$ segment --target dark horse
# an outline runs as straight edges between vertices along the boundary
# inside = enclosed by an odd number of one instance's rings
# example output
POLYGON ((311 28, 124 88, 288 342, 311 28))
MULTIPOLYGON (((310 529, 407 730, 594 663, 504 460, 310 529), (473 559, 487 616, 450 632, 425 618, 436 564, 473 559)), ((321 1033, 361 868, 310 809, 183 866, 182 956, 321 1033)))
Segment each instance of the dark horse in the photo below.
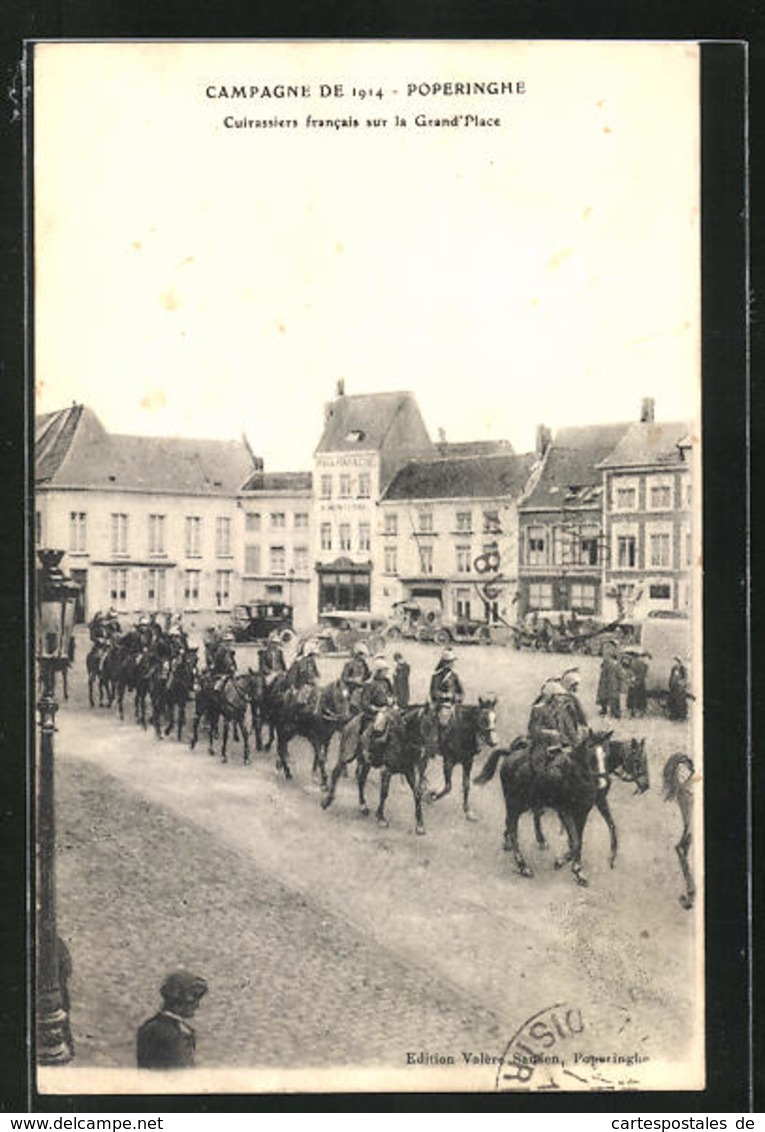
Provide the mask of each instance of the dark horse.
MULTIPOLYGON (((645 740, 633 738, 627 742, 609 737, 605 745, 608 780, 596 796, 595 805, 608 827, 610 838, 610 867, 614 867, 618 849, 618 839, 616 827, 607 801, 611 775, 636 784, 636 792, 641 793, 648 789, 648 772, 645 751, 645 740)), ((540 848, 544 849, 548 846, 541 827, 542 808, 535 808, 533 816, 536 841, 540 848)))
MULTIPOLYGON (((422 729, 426 739, 427 753, 436 752, 443 756, 444 785, 440 791, 430 791, 429 800, 434 802, 450 793, 452 786, 452 773, 456 765, 462 766, 463 809, 466 819, 472 821, 477 820, 470 808, 469 799, 470 785, 473 763, 481 742, 493 748, 497 745, 496 728, 496 697, 479 697, 478 705, 456 705, 448 721, 439 724, 436 714, 431 707, 420 708, 422 729)), ((427 759, 421 762, 420 789, 424 791, 424 780, 427 759)))
POLYGON ((288 762, 288 743, 297 735, 309 740, 314 752, 314 769, 320 772, 322 789, 327 789, 326 759, 328 747, 334 733, 345 725, 350 718, 350 705, 348 689, 344 683, 339 679, 325 687, 312 689, 308 700, 300 702, 296 691, 288 686, 286 677, 280 675, 271 687, 271 714, 277 734, 277 766, 281 767, 287 779, 291 779, 292 775, 288 762))
POLYGON ((109 692, 109 686, 104 674, 105 665, 113 646, 107 641, 100 640, 95 642, 86 655, 86 667, 88 682, 88 689, 89 703, 91 707, 95 706, 93 693, 94 685, 98 684, 99 706, 104 707, 104 694, 110 704, 111 698, 109 692))
POLYGON ((692 843, 692 830, 693 798, 692 788, 695 769, 692 760, 685 753, 679 752, 668 757, 663 770, 663 795, 665 800, 677 802, 683 822, 681 838, 675 847, 684 879, 686 890, 679 898, 681 905, 688 910, 693 907, 696 889, 688 859, 692 843))
POLYGON ((263 673, 258 672, 253 674, 251 705, 251 714, 252 726, 258 751, 263 750, 262 731, 264 724, 268 725, 269 735, 264 747, 269 752, 273 743, 275 732, 275 701, 273 695, 275 682, 267 683, 263 673))
POLYGON ((334 799, 337 782, 346 766, 358 757, 357 780, 361 813, 367 817, 369 812, 364 793, 366 780, 372 767, 381 767, 381 780, 379 802, 376 814, 378 824, 387 827, 389 823, 384 812, 391 779, 396 774, 403 775, 413 793, 417 834, 425 834, 421 803, 420 772, 426 738, 422 725, 423 708, 413 707, 401 712, 394 709, 386 709, 380 713, 382 720, 370 723, 366 739, 360 742, 355 731, 350 742, 341 742, 338 760, 331 773, 329 789, 321 804, 324 809, 328 808, 334 799))
MULTIPOLYGON (((505 849, 513 853, 519 872, 527 878, 534 874, 521 853, 518 841, 518 821, 522 813, 549 808, 557 812, 568 836, 569 850, 554 863, 557 869, 570 861, 575 878, 580 885, 588 884, 581 865, 581 852, 584 829, 591 810, 596 804, 611 828, 613 824, 607 800, 607 791, 610 781, 608 766, 608 744, 611 732, 590 733, 570 752, 560 752, 545 765, 533 758, 539 753, 530 751, 526 739, 516 739, 509 749, 497 749, 490 756, 476 781, 480 785, 491 780, 501 760, 500 774, 506 809, 505 849)), ((638 765, 630 768, 622 766, 623 776, 635 782, 641 793, 649 787, 644 749, 640 744, 638 765)))
POLYGON ((195 701, 195 708, 190 746, 193 750, 197 743, 200 720, 204 717, 208 724, 208 753, 214 756, 213 739, 219 718, 223 718, 223 732, 221 748, 221 762, 227 762, 227 746, 230 723, 241 732, 243 744, 243 760, 246 765, 250 763, 249 730, 246 723, 246 714, 251 702, 254 673, 248 672, 240 675, 227 677, 220 688, 216 689, 214 681, 209 675, 201 678, 195 701))
POLYGON ((186 706, 193 693, 197 676, 198 648, 189 648, 177 660, 171 671, 167 687, 166 707, 167 723, 165 730, 165 735, 169 735, 173 728, 176 708, 177 710, 177 740, 181 741, 182 733, 186 718, 186 706))

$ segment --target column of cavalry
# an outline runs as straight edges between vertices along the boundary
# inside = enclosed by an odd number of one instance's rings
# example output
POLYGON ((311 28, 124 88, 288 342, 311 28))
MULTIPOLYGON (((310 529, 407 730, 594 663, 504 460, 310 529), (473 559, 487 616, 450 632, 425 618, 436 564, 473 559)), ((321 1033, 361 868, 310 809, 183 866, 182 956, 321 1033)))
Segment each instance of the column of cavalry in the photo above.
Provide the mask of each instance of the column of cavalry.
MULTIPOLYGON (((613 777, 632 783, 641 794, 649 784, 644 740, 616 740, 611 731, 592 731, 577 696, 578 679, 575 668, 544 684, 531 710, 528 731, 505 748, 497 743, 495 695, 484 695, 475 703, 466 703, 453 651, 445 649, 431 678, 429 702, 409 704, 408 667, 399 661, 393 674, 385 656, 370 658, 366 646, 359 642, 336 681, 321 684, 316 643, 302 640, 292 665, 287 665, 277 632, 260 648, 258 669, 238 673, 232 634, 213 630, 204 640, 204 657, 191 645, 179 619, 144 617, 124 633, 113 611, 90 622, 91 646, 86 659, 89 705, 116 706, 122 721, 126 692, 134 694, 134 719, 145 729, 152 727, 158 740, 174 731, 181 742, 189 707, 192 711, 190 747, 196 747, 200 725, 207 726, 209 754, 222 726, 221 761, 226 762, 229 729, 242 738, 244 763, 250 763, 250 731, 259 751, 276 743, 276 767, 290 780, 289 741, 300 735, 313 749, 313 771, 321 779, 323 809, 330 808, 340 779, 354 762, 361 814, 369 814, 364 788, 371 769, 381 773, 377 821, 388 826, 385 810, 391 778, 400 774, 409 785, 414 803, 416 833, 425 833, 422 801, 438 801, 451 791, 454 767, 462 767, 462 806, 466 820, 476 820, 469 802, 474 757, 484 748, 490 753, 475 782, 483 786, 499 771, 506 811, 504 843, 522 877, 533 875, 518 843, 518 821, 523 812, 532 812, 537 843, 546 846, 540 818, 545 809, 555 810, 567 835, 568 848, 555 862, 556 868, 568 863, 578 884, 588 884, 581 863, 582 836, 591 809, 600 812, 610 833, 610 864, 614 865, 619 841, 607 798, 613 777), (430 789, 426 769, 438 758, 442 760, 443 786, 430 789), (336 733, 339 737, 335 766, 327 773, 328 748, 336 733)), ((686 829, 680 857, 686 879, 689 836, 686 829)), ((693 903, 692 881, 688 879, 685 905, 693 903)))

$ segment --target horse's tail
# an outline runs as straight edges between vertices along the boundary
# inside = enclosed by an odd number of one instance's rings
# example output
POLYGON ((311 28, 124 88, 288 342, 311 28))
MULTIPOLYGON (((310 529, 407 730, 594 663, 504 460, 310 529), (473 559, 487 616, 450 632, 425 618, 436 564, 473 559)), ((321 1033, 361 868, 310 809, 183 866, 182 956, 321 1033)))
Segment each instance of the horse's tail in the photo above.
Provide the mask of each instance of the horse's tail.
POLYGON ((473 782, 479 785, 487 784, 494 776, 498 762, 504 755, 508 753, 506 749, 496 747, 487 760, 480 774, 473 778, 473 782))
POLYGON ((676 801, 681 785, 678 776, 678 769, 684 765, 692 776, 695 772, 695 767, 690 757, 682 752, 678 752, 668 757, 663 770, 663 797, 665 801, 676 801))

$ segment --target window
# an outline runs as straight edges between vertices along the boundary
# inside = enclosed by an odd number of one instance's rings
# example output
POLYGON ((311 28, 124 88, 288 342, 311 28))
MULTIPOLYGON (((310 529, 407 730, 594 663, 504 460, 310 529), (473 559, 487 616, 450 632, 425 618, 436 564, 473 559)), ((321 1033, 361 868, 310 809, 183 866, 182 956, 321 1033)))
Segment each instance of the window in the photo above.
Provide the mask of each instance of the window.
POLYGON ((456 530, 459 532, 468 533, 472 531, 472 512, 468 511, 456 512, 456 530))
POLYGON ((301 574, 308 574, 309 570, 309 548, 306 546, 296 546, 294 549, 294 568, 296 573, 301 574))
POLYGON ((228 517, 220 516, 216 518, 216 557, 223 557, 231 555, 230 530, 231 523, 228 517))
POLYGON ((323 551, 332 551, 332 535, 331 524, 326 522, 321 524, 320 529, 320 546, 323 551))
POLYGON ((286 551, 284 546, 271 546, 269 551, 270 565, 270 572, 273 574, 286 574, 286 551))
POLYGON ((418 517, 419 531, 425 533, 433 533, 433 515, 432 511, 420 511, 418 517))
POLYGON ((128 554, 128 515, 123 513, 113 513, 111 516, 111 550, 112 554, 128 554))
POLYGON ((618 565, 619 568, 634 568, 636 564, 636 541, 634 536, 620 536, 617 541, 618 565))
POLYGON ((128 571, 126 568, 109 570, 110 600, 111 604, 119 608, 125 608, 127 603, 128 571))
POLYGON ((199 608, 201 571, 193 569, 185 571, 184 580, 184 603, 187 608, 199 608))
POLYGON ((671 489, 670 485, 651 485, 649 497, 651 509, 660 510, 667 510, 671 509, 671 489))
POLYGON ((634 510, 636 507, 636 489, 633 487, 617 487, 615 493, 616 509, 621 510, 634 510))
POLYGON ((35 540, 37 545, 42 545, 42 516, 40 511, 35 511, 35 540))
POLYGON ((546 563, 546 541, 544 528, 540 527, 529 527, 527 530, 527 564, 532 565, 541 565, 546 563))
POLYGON ((395 513, 386 512, 384 518, 384 533, 387 535, 398 535, 398 515, 395 513))
POLYGON ((670 537, 668 533, 650 534, 649 546, 650 548, 650 565, 653 567, 666 567, 670 565, 670 537))
POLYGON ((394 545, 386 545, 384 549, 384 570, 386 574, 397 574, 397 547, 394 545))
POLYGON ((341 498, 348 498, 351 494, 351 476, 348 474, 341 474, 339 478, 339 494, 341 498))
POLYGON ((285 512, 276 512, 271 514, 270 519, 271 527, 277 529, 285 528, 286 522, 286 517, 285 512))
POLYGON ((690 481, 685 484, 684 489, 684 504, 686 508, 690 508, 692 505, 692 485, 690 481))
POLYGON ((599 560, 599 540, 597 536, 585 535, 580 538, 580 554, 579 563, 585 565, 597 565, 599 560))
POLYGON ((300 529, 306 529, 308 526, 308 521, 309 517, 307 512, 295 512, 294 517, 294 527, 300 529))
POLYGON ((224 609, 230 607, 231 599, 230 594, 232 571, 226 570, 217 570, 215 573, 215 601, 217 609, 224 609))
POLYGON ((571 587, 571 608, 578 612, 591 614, 596 611, 596 588, 594 585, 572 582, 571 587))
POLYGON ((84 552, 87 548, 86 512, 70 512, 69 535, 69 548, 70 552, 84 552))
POLYGON ((245 514, 245 533, 253 533, 261 531, 261 513, 249 512, 245 514))
POLYGON ((248 574, 260 574, 261 570, 261 547, 258 545, 245 546, 244 563, 244 572, 248 574))
POLYGON ((185 553, 187 557, 197 557, 201 555, 201 518, 197 516, 187 516, 185 520, 185 553))
POLYGON ((529 586, 529 608, 533 610, 536 609, 549 609, 553 608, 552 583, 531 583, 529 586))
POLYGON ((152 609, 158 610, 163 608, 166 603, 166 570, 163 568, 150 568, 147 573, 147 604, 152 609))
POLYGON ((370 524, 367 522, 360 522, 358 529, 358 545, 360 551, 369 551, 371 543, 371 533, 370 524))
POLYGON ((419 546, 420 565, 422 574, 433 574, 433 546, 419 546))
POLYGON ((471 559, 472 555, 470 546, 456 546, 456 565, 457 573, 471 573, 471 559))
POLYGON ((321 475, 321 498, 328 499, 332 497, 332 479, 331 475, 321 475))
POLYGON ((649 597, 654 600, 669 600, 671 597, 671 588, 669 584, 654 584, 649 586, 649 597))
POLYGON ((693 562, 693 554, 692 537, 690 532, 685 532, 684 536, 685 552, 685 565, 688 567, 692 566, 693 562))
POLYGON ((462 587, 455 590, 454 599, 454 610, 455 616, 459 619, 470 619, 471 615, 471 591, 467 588, 462 587))
POLYGON ((351 551, 351 526, 347 523, 341 523, 339 526, 339 550, 351 551))
POLYGON ((497 534, 501 533, 501 529, 499 514, 498 510, 486 510, 483 514, 483 533, 497 534))
POLYGON ((358 496, 361 498, 369 498, 371 494, 371 478, 369 473, 360 473, 358 481, 358 496))
POLYGON ((149 554, 165 554, 166 550, 165 543, 165 530, 166 516, 158 514, 149 514, 149 554))

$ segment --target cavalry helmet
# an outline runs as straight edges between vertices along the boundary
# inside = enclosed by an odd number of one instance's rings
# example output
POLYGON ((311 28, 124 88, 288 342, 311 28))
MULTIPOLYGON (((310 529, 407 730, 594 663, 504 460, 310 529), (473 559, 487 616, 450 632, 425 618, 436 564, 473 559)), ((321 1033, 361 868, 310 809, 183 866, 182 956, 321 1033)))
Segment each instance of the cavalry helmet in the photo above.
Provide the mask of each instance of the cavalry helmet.
POLYGON ((379 654, 374 657, 373 662, 374 669, 377 670, 389 669, 390 665, 385 655, 379 654))
POLYGON ((318 646, 315 641, 310 641, 306 643, 303 653, 304 656, 314 656, 319 654, 319 650, 318 646))
POLYGON ((578 668, 573 668, 565 671, 560 677, 559 682, 566 691, 573 691, 578 685, 580 683, 579 672, 578 668))
POLYGON ((441 658, 441 662, 447 663, 456 661, 456 656, 454 652, 451 648, 446 648, 443 652, 441 658))
POLYGON ((280 639, 280 635, 278 630, 274 629, 269 633, 268 637, 268 641, 274 643, 281 643, 280 639))
POLYGON ((353 653, 356 655, 360 655, 369 656, 369 649, 366 643, 362 641, 358 641, 353 647, 353 653))

